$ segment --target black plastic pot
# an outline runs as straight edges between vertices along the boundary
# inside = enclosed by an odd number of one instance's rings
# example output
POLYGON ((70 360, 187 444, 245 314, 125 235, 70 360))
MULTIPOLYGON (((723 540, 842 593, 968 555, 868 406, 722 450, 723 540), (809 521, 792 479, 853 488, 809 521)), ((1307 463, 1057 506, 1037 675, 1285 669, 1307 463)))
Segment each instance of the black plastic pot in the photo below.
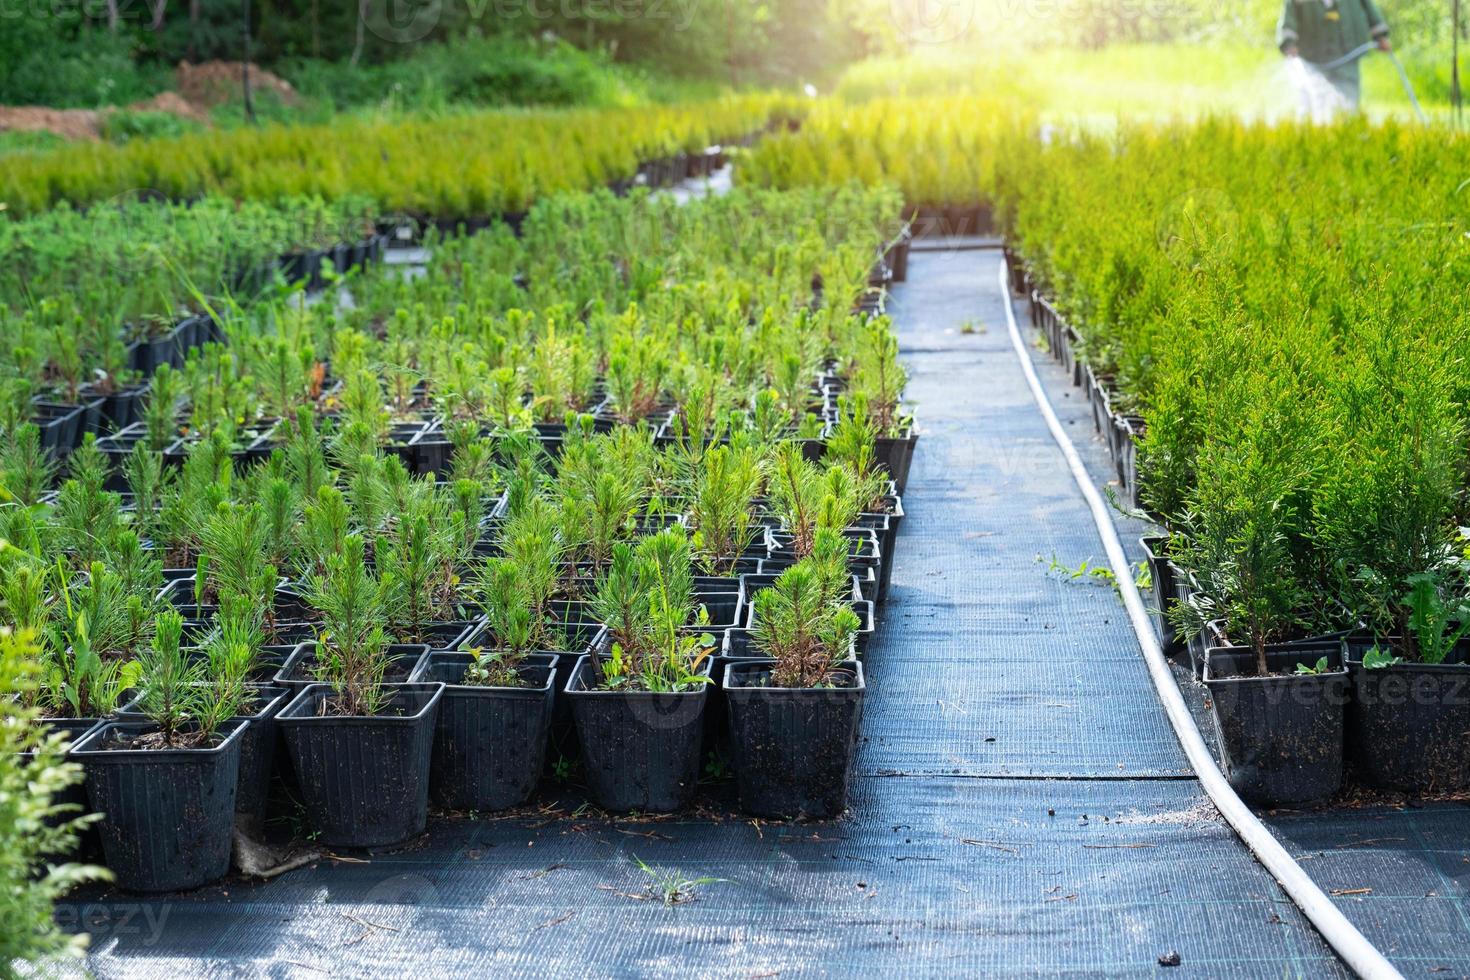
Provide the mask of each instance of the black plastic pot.
POLYGON ((1460 643, 1441 664, 1405 663, 1370 669, 1363 667, 1363 655, 1377 645, 1372 638, 1357 637, 1347 640, 1347 663, 1354 694, 1347 713, 1346 746, 1355 777, 1368 785, 1415 794, 1461 791, 1470 787, 1470 660, 1470 643, 1460 643))
POLYGON ((485 629, 485 618, 480 618, 430 624, 418 638, 430 647, 432 651, 459 651, 473 645, 476 639, 485 629))
POLYGON ((399 456, 410 473, 425 472, 419 469, 419 440, 425 431, 432 427, 432 423, 417 421, 394 422, 390 427, 386 442, 383 447, 386 452, 399 456))
POLYGON ((1208 649, 1204 674, 1226 776, 1241 798, 1260 805, 1295 805, 1323 800, 1339 790, 1343 771, 1344 712, 1348 697, 1348 675, 1343 666, 1343 643, 1335 642, 1268 645, 1267 663, 1274 676, 1255 677, 1255 651, 1241 647, 1215 647, 1208 649), (1323 674, 1293 675, 1298 664, 1314 665, 1325 656, 1329 669, 1323 674))
MULTIPOLYGON (((52 805, 71 807, 66 812, 47 819, 47 825, 54 827, 90 812, 84 777, 52 796, 52 805)), ((103 723, 95 718, 79 719, 43 719, 38 723, 48 735, 61 734, 72 744, 65 751, 65 761, 73 761, 70 750, 103 723)), ((53 855, 58 858, 72 857, 79 853, 95 852, 97 845, 95 825, 82 831, 76 850, 53 855)), ((31 752, 23 752, 19 757, 26 763, 35 755, 31 752)))
POLYGON ((185 318, 177 323, 171 332, 175 342, 175 359, 178 364, 182 364, 187 357, 188 352, 195 347, 199 346, 204 342, 199 338, 207 322, 205 317, 194 315, 185 318))
POLYGON ((905 492, 907 479, 918 436, 910 425, 901 437, 881 437, 876 440, 876 459, 889 473, 896 487, 896 491, 900 496, 905 492))
POLYGON ((144 384, 123 385, 122 387, 103 398, 102 413, 112 431, 122 430, 140 418, 141 407, 150 387, 144 384))
POLYGON ((438 474, 448 469, 453 447, 438 424, 424 425, 419 432, 412 436, 405 450, 412 455, 405 457, 405 463, 418 475, 438 474))
MULTIPOLYGON (((235 805, 236 814, 262 819, 267 801, 269 783, 273 772, 277 745, 275 719, 280 710, 294 697, 296 691, 284 687, 252 683, 251 688, 255 698, 253 710, 234 720, 250 722, 241 738, 238 786, 235 805)), ((148 719, 134 703, 116 711, 117 721, 129 723, 145 723, 148 719)))
POLYGON ((253 713, 243 716, 249 723, 241 743, 238 781, 235 812, 241 816, 257 821, 264 821, 269 799, 269 789, 278 746, 276 717, 289 701, 295 692, 284 687, 263 685, 254 689, 256 700, 253 713))
POLYGON ((278 260, 278 267, 285 282, 288 286, 310 277, 312 268, 310 263, 311 253, 299 252, 294 252, 281 255, 278 260))
POLYGON ((327 846, 376 847, 400 843, 422 833, 426 826, 430 762, 437 711, 445 685, 422 683, 384 686, 392 694, 384 714, 369 716, 321 715, 322 705, 332 692, 328 685, 310 685, 279 713, 277 722, 299 781, 308 820, 327 846))
POLYGON ((1125 502, 1131 507, 1137 508, 1142 504, 1138 464, 1138 447, 1146 433, 1146 421, 1139 416, 1118 416, 1115 421, 1118 430, 1117 443, 1116 467, 1125 502))
POLYGON ((435 803, 450 810, 493 811, 518 806, 532 794, 542 773, 553 713, 555 668, 559 658, 556 654, 529 655, 519 672, 527 687, 491 687, 463 684, 464 672, 474 657, 470 653, 435 651, 424 662, 414 679, 447 684, 439 709, 433 740, 430 794, 435 803))
POLYGON ((554 775, 559 766, 580 759, 580 747, 570 700, 562 695, 576 670, 583 653, 596 654, 606 653, 608 645, 606 627, 599 623, 563 623, 560 628, 564 630, 568 647, 572 654, 560 656, 554 668, 553 690, 557 693, 554 703, 551 734, 548 748, 547 775, 554 775))
POLYGON ((609 811, 671 812, 685 806, 690 800, 700 772, 703 719, 707 698, 705 686, 684 694, 593 690, 595 675, 591 656, 580 657, 565 689, 574 717, 589 791, 596 804, 609 811))
MULTIPOLYGON (((304 641, 298 645, 297 649, 283 664, 272 680, 274 684, 298 690, 317 683, 317 679, 313 672, 316 661, 316 642, 304 641)), ((384 682, 392 684, 407 682, 431 648, 426 644, 393 644, 388 647, 389 664, 384 674, 384 682)))
POLYGON ((175 332, 171 330, 160 336, 145 338, 138 342, 134 352, 132 368, 145 376, 151 376, 160 365, 178 366, 180 353, 175 332))
POLYGON ((865 690, 861 664, 844 664, 845 684, 821 690, 766 687, 770 677, 770 662, 730 662, 725 666, 724 693, 729 713, 732 762, 736 773, 742 809, 753 815, 780 819, 799 818, 828 819, 840 815, 846 808, 865 690))
POLYGON ((1177 568, 1163 552, 1170 538, 1167 534, 1145 535, 1140 538, 1150 576, 1155 604, 1152 612, 1162 649, 1167 655, 1177 648, 1176 633, 1169 612, 1177 603, 1175 576, 1177 568))
POLYGON ((84 407, 79 405, 70 405, 47 402, 37 402, 32 405, 32 421, 39 429, 41 446, 58 454, 68 453, 80 443, 81 423, 84 407))
POLYGON ((98 728, 72 749, 72 758, 84 766, 91 809, 104 814, 99 826, 106 863, 122 889, 147 893, 193 889, 223 877, 229 870, 241 747, 249 723, 237 720, 222 726, 223 741, 209 748, 151 750, 118 748, 118 739, 146 733, 154 728, 150 723, 109 723, 98 728))

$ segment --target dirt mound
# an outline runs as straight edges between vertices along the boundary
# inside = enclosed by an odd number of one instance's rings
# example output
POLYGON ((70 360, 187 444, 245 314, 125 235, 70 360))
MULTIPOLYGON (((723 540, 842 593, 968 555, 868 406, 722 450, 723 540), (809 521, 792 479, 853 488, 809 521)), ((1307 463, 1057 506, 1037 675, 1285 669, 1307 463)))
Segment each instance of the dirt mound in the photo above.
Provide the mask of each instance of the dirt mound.
MULTIPOLYGON (((211 107, 240 98, 242 86, 240 62, 211 61, 195 65, 181 61, 176 70, 176 87, 184 99, 196 106, 211 107)), ((250 71, 253 90, 274 92, 286 105, 297 105, 298 96, 290 84, 280 77, 251 64, 250 71)))
POLYGON ((149 99, 131 104, 127 108, 132 111, 169 113, 207 126, 210 121, 207 111, 203 108, 191 103, 175 92, 167 91, 158 94, 149 99))
MULTIPOLYGON (((57 109, 36 106, 0 107, 0 132, 11 130, 31 131, 40 130, 48 131, 67 139, 96 139, 100 137, 102 118, 118 109, 57 109)), ((172 114, 206 126, 210 124, 207 108, 190 102, 176 92, 162 92, 149 99, 130 104, 125 109, 137 112, 158 112, 172 114)))
POLYGON ((67 109, 63 110, 32 106, 6 107, 0 105, 0 132, 12 130, 27 131, 48 131, 69 139, 95 139, 98 135, 98 112, 93 110, 67 109))

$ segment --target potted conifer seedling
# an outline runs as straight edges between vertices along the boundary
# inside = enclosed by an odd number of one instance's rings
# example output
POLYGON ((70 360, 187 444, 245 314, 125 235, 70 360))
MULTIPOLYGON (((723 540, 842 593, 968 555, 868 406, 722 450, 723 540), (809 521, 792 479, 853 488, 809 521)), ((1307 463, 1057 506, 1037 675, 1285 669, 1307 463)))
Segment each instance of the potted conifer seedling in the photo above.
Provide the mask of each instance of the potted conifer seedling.
POLYGON ((124 889, 149 892, 174 891, 197 887, 222 877, 229 869, 241 743, 249 722, 234 717, 241 702, 242 686, 209 683, 206 665, 188 660, 180 645, 184 619, 174 611, 157 617, 152 643, 137 656, 141 670, 138 709, 148 721, 105 723, 75 746, 71 756, 84 765, 91 808, 104 815, 99 825, 106 862, 124 889))
POLYGON ((372 575, 365 566, 363 537, 353 532, 344 539, 341 553, 328 558, 325 572, 311 577, 307 599, 321 615, 314 671, 319 682, 308 686, 278 715, 278 723, 301 785, 307 817, 325 844, 368 848, 398 843, 421 833, 426 826, 430 757, 436 711, 445 685, 416 683, 388 684, 382 680, 389 658, 386 602, 393 585, 372 575))
POLYGON ((846 571, 839 564, 837 574, 808 558, 782 572, 774 584, 756 593, 752 654, 770 659, 728 663, 723 684, 729 708, 735 768, 743 810, 755 815, 778 818, 832 818, 845 810, 865 687, 862 668, 853 655, 858 618, 841 596, 846 571))
POLYGON ((619 542, 591 600, 597 618, 607 625, 610 647, 606 655, 598 653, 583 656, 565 688, 573 709, 589 789, 595 801, 607 810, 668 812, 688 802, 698 777, 705 705, 714 637, 703 630, 702 615, 696 612, 689 541, 677 525, 632 544, 619 542))

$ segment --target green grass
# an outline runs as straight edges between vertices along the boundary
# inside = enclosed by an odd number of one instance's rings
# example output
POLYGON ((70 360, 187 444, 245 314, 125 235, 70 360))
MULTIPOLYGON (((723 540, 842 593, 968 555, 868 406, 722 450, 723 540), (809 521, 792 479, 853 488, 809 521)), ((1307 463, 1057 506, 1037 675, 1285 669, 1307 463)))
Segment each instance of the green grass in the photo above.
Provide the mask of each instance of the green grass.
MULTIPOLYGON (((1102 125, 1119 118, 1166 119, 1227 113, 1247 118, 1275 118, 1294 114, 1297 103, 1282 57, 1266 38, 1260 46, 1235 43, 1118 45, 1096 50, 984 51, 934 47, 906 57, 874 59, 854 66, 844 74, 836 93, 852 100, 891 95, 973 94, 1014 97, 1034 107, 1045 119, 1089 122, 1102 125)), ((1404 114, 1412 110, 1390 59, 1374 52, 1364 60, 1364 107, 1371 115, 1404 114)), ((1427 111, 1447 112, 1449 59, 1411 51, 1400 55, 1427 111)))

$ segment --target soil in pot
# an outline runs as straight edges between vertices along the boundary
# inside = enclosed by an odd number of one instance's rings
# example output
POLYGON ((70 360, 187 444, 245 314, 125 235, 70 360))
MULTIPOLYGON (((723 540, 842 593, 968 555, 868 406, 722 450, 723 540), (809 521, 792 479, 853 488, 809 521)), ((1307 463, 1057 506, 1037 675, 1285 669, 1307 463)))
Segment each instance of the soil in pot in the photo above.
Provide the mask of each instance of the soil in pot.
POLYGON ((422 833, 426 827, 430 762, 437 710, 445 685, 419 683, 384 685, 391 696, 382 713, 370 716, 342 716, 323 713, 332 694, 330 685, 314 684, 304 689, 276 718, 299 782, 307 818, 322 843, 332 846, 369 848, 399 844, 422 833))
POLYGON ((1213 647, 1207 651, 1204 680, 1211 694, 1211 709, 1226 774, 1239 796, 1257 805, 1298 805, 1327 799, 1340 789, 1343 769, 1344 714, 1348 696, 1348 676, 1343 664, 1342 642, 1267 645, 1266 658, 1270 676, 1256 676, 1256 653, 1245 647, 1213 647), (1313 668, 1321 664, 1321 672, 1296 675, 1298 664, 1313 668))
MULTIPOLYGON (((1368 637, 1347 640, 1347 662, 1354 694, 1347 713, 1346 751, 1357 779, 1371 786, 1420 795, 1461 791, 1470 788, 1470 661, 1470 643, 1461 642, 1441 664, 1402 663, 1370 668, 1364 667, 1364 655, 1381 644, 1368 637)), ((1386 651, 1392 649, 1387 640, 1380 646, 1386 651)))
MULTIPOLYGON (((284 663, 272 680, 276 684, 297 689, 316 683, 316 642, 306 641, 299 644, 296 650, 284 663)), ((394 684, 407 682, 431 648, 426 644, 393 644, 388 647, 389 663, 383 674, 383 683, 394 684)))
POLYGON ((109 723, 98 728, 72 749, 72 758, 84 765, 90 808, 105 815, 98 825, 106 862, 122 889, 144 892, 177 891, 196 888, 223 877, 229 870, 241 747, 249 723, 235 719, 223 725, 212 746, 193 748, 143 748, 138 745, 157 728, 149 723, 109 723))
POLYGON ((613 812, 672 812, 688 804, 700 773, 702 737, 707 696, 706 684, 685 693, 595 690, 595 669, 590 654, 580 658, 565 689, 574 716, 589 793, 599 806, 613 812))
POLYGON ((769 662, 732 662, 725 667, 724 692, 729 714, 732 755, 742 809, 753 815, 774 818, 830 819, 846 810, 865 689, 861 665, 854 662, 840 667, 833 687, 804 689, 771 687, 769 662))
POLYGON ((414 679, 445 684, 434 732, 430 787, 431 798, 438 806, 459 811, 495 811, 520 805, 534 792, 543 770, 553 711, 555 670, 559 657, 552 653, 528 655, 517 671, 524 686, 504 687, 464 684, 465 672, 475 656, 467 652, 432 651, 414 679))

